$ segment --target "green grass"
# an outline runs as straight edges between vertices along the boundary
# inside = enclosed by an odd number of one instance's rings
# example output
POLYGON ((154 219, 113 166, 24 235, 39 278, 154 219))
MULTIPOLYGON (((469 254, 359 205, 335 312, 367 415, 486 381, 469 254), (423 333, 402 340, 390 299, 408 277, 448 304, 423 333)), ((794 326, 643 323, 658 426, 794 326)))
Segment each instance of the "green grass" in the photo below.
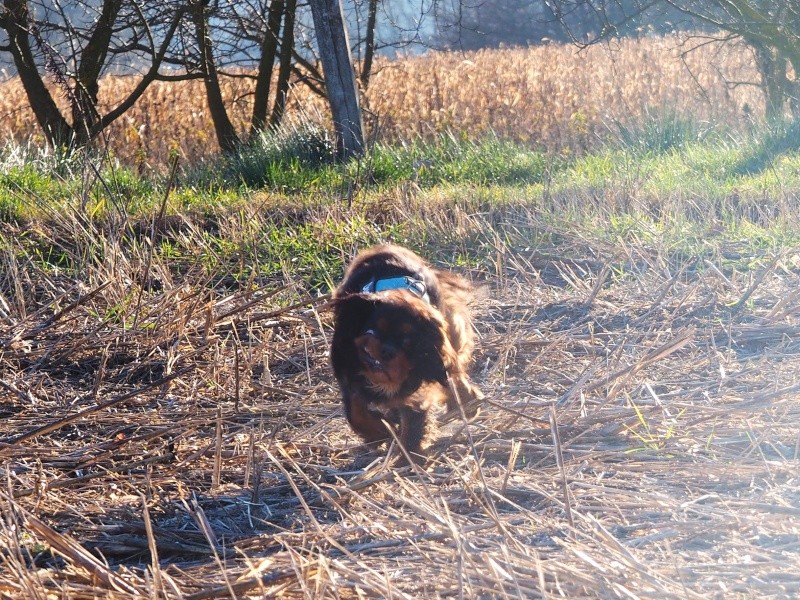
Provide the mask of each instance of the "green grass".
POLYGON ((548 170, 564 163, 538 152, 533 152, 506 141, 491 137, 475 141, 444 134, 436 143, 419 141, 395 146, 376 143, 365 158, 339 166, 334 162, 335 148, 326 131, 308 125, 307 128, 264 134, 234 155, 220 158, 217 163, 201 167, 188 174, 188 179, 192 184, 203 187, 248 188, 263 188, 282 193, 299 193, 310 190, 321 191, 345 188, 354 185, 391 185, 411 181, 418 185, 428 187, 448 182, 468 182, 481 185, 494 184, 511 185, 541 181, 548 170))
POLYGON ((611 138, 617 140, 613 145, 639 155, 661 154, 674 150, 678 150, 696 142, 719 136, 720 132, 703 123, 681 115, 671 107, 659 108, 647 108, 644 112, 648 117, 638 123, 626 125, 617 121, 613 122, 609 128, 611 133, 611 138))
MULTIPOLYGON (((492 137, 477 141, 446 135, 434 143, 417 142, 398 146, 376 145, 361 161, 334 164, 331 143, 324 131, 311 129, 269 136, 210 167, 187 170, 175 181, 165 209, 170 224, 158 227, 155 256, 180 273, 198 267, 210 283, 224 281, 244 286, 255 281, 280 285, 290 273, 302 279, 306 290, 325 291, 331 287, 354 248, 382 241, 395 241, 427 252, 436 247, 442 261, 467 266, 481 266, 497 260, 498 248, 567 247, 585 237, 659 245, 664 254, 687 260, 708 255, 708 238, 722 239, 742 246, 741 254, 764 252, 800 242, 800 157, 795 126, 762 131, 739 141, 718 133, 699 135, 697 125, 667 120, 636 132, 628 130, 620 143, 593 154, 570 158, 549 156, 492 137)), ((0 158, 0 220, 38 225, 24 244, 38 260, 56 270, 80 269, 88 261, 102 261, 111 250, 91 237, 117 229, 117 236, 132 247, 149 248, 150 221, 159 210, 167 183, 163 177, 143 177, 130 170, 89 155, 63 157, 7 148, 0 158), (75 232, 86 238, 87 248, 73 249, 75 232)))
POLYGON ((111 212, 135 214, 152 210, 158 194, 160 180, 140 176, 130 169, 111 162, 91 153, 76 153, 70 156, 8 145, 0 153, 0 220, 8 221, 47 218, 57 218, 58 213, 71 207, 79 206, 81 213, 91 219, 104 219, 111 212))
POLYGON ((421 142, 399 146, 377 145, 362 164, 356 163, 350 165, 349 174, 354 177, 367 172, 370 181, 376 184, 392 185, 405 181, 413 181, 418 185, 428 187, 445 183, 472 183, 478 185, 518 185, 542 181, 549 169, 562 167, 564 162, 493 137, 486 138, 478 142, 446 135, 440 138, 437 143, 421 142))
POLYGON ((331 183, 330 178, 336 171, 327 168, 334 163, 335 145, 328 132, 317 126, 309 125, 284 131, 262 133, 252 142, 244 146, 235 154, 220 158, 216 164, 198 170, 191 175, 201 184, 215 183, 227 186, 268 187, 277 190, 292 192, 331 183))

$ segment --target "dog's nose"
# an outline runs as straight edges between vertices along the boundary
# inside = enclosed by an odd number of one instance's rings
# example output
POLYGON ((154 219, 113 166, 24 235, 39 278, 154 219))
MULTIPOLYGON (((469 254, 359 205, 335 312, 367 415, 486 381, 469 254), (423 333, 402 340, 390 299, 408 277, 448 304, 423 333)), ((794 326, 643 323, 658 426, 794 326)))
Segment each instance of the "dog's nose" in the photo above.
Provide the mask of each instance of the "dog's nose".
POLYGON ((397 350, 392 346, 385 344, 381 346, 380 354, 380 358, 382 362, 387 362, 394 358, 397 354, 397 350))
POLYGON ((360 339, 360 349, 366 357, 376 362, 380 360, 381 356, 381 342, 375 335, 374 331, 368 329, 360 339))
POLYGON ((360 349, 365 356, 372 362, 378 364, 390 361, 397 355, 397 350, 393 345, 384 343, 380 339, 372 329, 365 332, 361 339, 360 349))

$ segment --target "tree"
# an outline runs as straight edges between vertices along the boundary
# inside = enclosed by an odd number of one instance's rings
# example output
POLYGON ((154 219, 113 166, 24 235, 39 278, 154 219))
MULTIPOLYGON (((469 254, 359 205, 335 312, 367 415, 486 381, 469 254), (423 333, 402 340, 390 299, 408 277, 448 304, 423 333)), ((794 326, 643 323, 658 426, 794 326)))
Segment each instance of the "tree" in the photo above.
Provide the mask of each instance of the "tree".
MULTIPOLYGON (((292 73, 298 73, 304 81, 320 81, 322 77, 309 52, 310 59, 302 57, 295 44, 295 29, 298 22, 298 0, 274 0, 242 5, 234 0, 189 0, 193 29, 184 32, 184 43, 187 50, 186 68, 188 72, 198 74, 204 80, 207 101, 219 144, 223 152, 234 152, 242 142, 230 121, 221 91, 220 78, 229 69, 229 76, 255 77, 254 101, 249 133, 251 138, 265 130, 277 128, 284 117, 292 73), (254 75, 233 72, 238 65, 247 66, 256 56, 258 65, 254 75), (272 94, 273 73, 276 62, 278 69, 276 85, 272 94), (271 114, 267 116, 270 95, 274 96, 271 114), (302 76, 301 69, 313 76, 302 76), (266 19, 258 19, 258 15, 266 15, 266 19)), ((311 3, 321 61, 325 70, 325 87, 331 107, 340 157, 360 156, 363 151, 363 130, 356 86, 344 22, 338 0, 311 3), (322 11, 321 21, 317 20, 317 9, 322 11)))
MULTIPOLYGON (((90 143, 135 103, 152 82, 203 79, 206 99, 220 149, 232 153, 246 138, 253 138, 263 130, 281 125, 293 80, 308 86, 316 93, 330 96, 342 156, 359 155, 363 150, 363 132, 356 84, 349 81, 353 69, 339 0, 316 2, 326 14, 317 28, 327 41, 314 46, 308 4, 290 0, 82 0, 66 3, 49 0, 0 0, 0 65, 5 55, 11 58, 37 120, 50 145, 84 146, 90 143), (248 133, 238 132, 230 117, 221 82, 229 76, 254 79, 253 108, 248 133), (139 76, 138 86, 115 106, 104 110, 98 98, 102 76, 121 72, 139 76), (68 101, 65 111, 56 100, 59 95, 68 101), (320 62, 329 78, 326 90, 320 62)), ((365 50, 360 76, 363 88, 368 85, 375 53, 391 44, 378 36, 379 16, 392 17, 378 0, 352 0, 351 10, 361 33, 354 47, 365 50), (362 30, 360 18, 366 11, 366 28, 362 30)), ((401 28, 399 19, 388 28, 403 32, 391 37, 404 43, 419 37, 416 31, 401 28)))
POLYGON ((228 116, 225 106, 213 51, 214 43, 210 34, 208 0, 190 0, 190 11, 196 39, 198 54, 198 69, 203 78, 206 90, 207 101, 214 126, 218 142, 222 151, 227 153, 232 152, 239 146, 240 141, 233 125, 228 116))
POLYGON ((796 0, 708 0, 691 2, 687 0, 665 0, 669 5, 707 25, 724 32, 725 40, 741 39, 753 48, 756 56, 766 101, 767 118, 773 120, 783 117, 787 102, 794 120, 800 118, 800 30, 800 2, 796 0), (790 79, 790 70, 794 73, 790 79))
POLYGON ((61 4, 44 1, 40 3, 26 0, 4 0, 0 14, 0 51, 10 54, 35 116, 48 142, 54 146, 84 146, 97 137, 104 129, 127 111, 154 80, 173 78, 161 72, 161 67, 173 61, 169 55, 175 34, 185 10, 183 2, 146 0, 142 2, 122 0, 70 3, 68 9, 61 4), (113 69, 136 70, 141 74, 138 86, 115 106, 103 113, 98 103, 99 79, 113 69), (60 109, 46 80, 47 76, 56 84, 57 92, 67 98, 69 119, 60 109))
POLYGON ((243 141, 232 125, 222 96, 220 83, 222 76, 254 79, 253 105, 247 137, 252 139, 265 130, 279 126, 284 115, 292 74, 298 70, 295 61, 295 20, 297 12, 297 0, 191 0, 194 27, 182 32, 186 51, 184 66, 188 72, 203 78, 210 113, 221 149, 225 152, 234 151, 243 141), (277 82, 273 77, 277 66, 277 82), (268 106, 272 98, 272 109, 268 106))
POLYGON ((310 0, 318 45, 325 75, 325 81, 328 98, 332 113, 339 157, 343 159, 361 156, 364 150, 363 125, 358 99, 358 94, 344 19, 339 0, 310 0))
POLYGON ((277 81, 277 86, 270 124, 274 128, 278 126, 283 118, 285 111, 289 89, 290 78, 294 53, 294 37, 295 17, 297 5, 296 0, 286 0, 284 11, 284 24, 280 47, 279 64, 279 69, 277 81))
POLYGON ((640 25, 663 19, 665 12, 682 15, 694 28, 703 30, 706 38, 723 44, 741 40, 748 44, 755 52, 766 101, 768 119, 782 118, 788 106, 794 120, 800 119, 800 0, 634 0, 624 5, 616 0, 546 0, 551 4, 554 13, 562 22, 567 23, 567 16, 579 8, 590 10, 602 20, 603 26, 597 35, 582 43, 592 43, 613 35, 634 24, 640 25))
MULTIPOLYGON (((281 21, 287 13, 285 0, 272 0, 267 11, 266 28, 262 35, 253 103, 254 104, 250 128, 251 137, 266 127, 268 121, 267 117, 268 105, 272 80, 272 70, 276 60, 279 40, 281 21)), ((282 48, 282 55, 286 53, 286 48, 282 48)), ((291 59, 291 51, 288 55, 291 59)))

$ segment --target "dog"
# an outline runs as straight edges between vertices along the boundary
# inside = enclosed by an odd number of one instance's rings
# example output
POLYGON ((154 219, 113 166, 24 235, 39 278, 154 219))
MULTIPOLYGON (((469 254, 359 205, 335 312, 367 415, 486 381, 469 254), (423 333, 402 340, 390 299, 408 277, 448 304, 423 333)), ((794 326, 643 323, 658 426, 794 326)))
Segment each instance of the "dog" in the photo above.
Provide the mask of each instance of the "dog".
POLYGON ((472 415, 483 395, 468 377, 467 369, 474 348, 474 334, 467 304, 471 296, 471 286, 465 279, 451 272, 435 269, 411 250, 396 245, 382 245, 360 252, 346 270, 343 280, 333 293, 334 328, 330 354, 332 367, 341 390, 346 420, 368 447, 374 448, 392 439, 391 426, 411 460, 419 461, 432 427, 431 409, 446 402, 449 412, 461 408, 472 415))

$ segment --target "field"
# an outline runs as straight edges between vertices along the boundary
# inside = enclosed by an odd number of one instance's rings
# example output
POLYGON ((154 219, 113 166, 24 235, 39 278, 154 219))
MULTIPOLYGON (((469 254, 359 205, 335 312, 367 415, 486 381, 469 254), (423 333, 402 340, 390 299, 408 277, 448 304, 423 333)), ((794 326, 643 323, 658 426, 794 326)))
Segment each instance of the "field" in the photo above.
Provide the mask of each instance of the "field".
MULTIPOLYGON (((247 189, 178 178, 172 190, 164 179, 138 180, 112 164, 32 162, 23 167, 6 157, 0 181, 0 329, 0 597, 9 598, 480 598, 790 598, 800 595, 800 165, 796 130, 734 135, 723 117, 722 135, 698 141, 696 134, 628 127, 641 137, 596 146, 576 130, 543 156, 522 146, 458 142, 459 135, 427 166, 402 174, 414 156, 375 154, 370 173, 307 169, 301 190, 247 189), (365 454, 346 425, 327 357, 332 322, 326 295, 357 248, 388 239, 405 245, 474 281, 478 345, 472 371, 487 400, 472 420, 445 416, 425 467, 394 468, 383 453, 365 454), (393 163, 395 171, 379 179, 382 163, 393 163)), ((704 107, 740 115, 733 102, 689 105, 702 120, 704 107)), ((453 100, 453 114, 473 114, 469 105, 453 100)), ((419 158, 431 159, 434 143, 419 158)))
MULTIPOLYGON (((626 127, 652 115, 670 113, 707 124, 723 124, 735 130, 746 129, 763 110, 763 98, 755 85, 759 80, 750 50, 741 46, 701 45, 704 40, 675 38, 623 40, 609 46, 578 49, 561 45, 469 53, 438 53, 396 61, 380 61, 362 103, 370 140, 392 142, 434 138, 444 133, 464 134, 472 138, 491 132, 534 148, 563 153, 582 153, 619 134, 619 125, 626 127)), ((155 84, 127 115, 110 127, 105 138, 113 156, 144 169, 165 170, 170 152, 178 150, 188 163, 212 159, 217 151, 210 117, 204 103, 202 82, 155 84)), ((40 136, 18 80, 0 84, 0 130, 12 133, 18 144, 40 136)), ((252 108, 252 85, 244 78, 224 79, 224 90, 232 121, 242 133, 247 130, 252 108)), ((291 122, 323 121, 327 111, 322 100, 300 84, 293 86, 288 109, 291 122)), ((111 106, 137 85, 134 77, 109 77, 101 81, 100 96, 111 106)))

